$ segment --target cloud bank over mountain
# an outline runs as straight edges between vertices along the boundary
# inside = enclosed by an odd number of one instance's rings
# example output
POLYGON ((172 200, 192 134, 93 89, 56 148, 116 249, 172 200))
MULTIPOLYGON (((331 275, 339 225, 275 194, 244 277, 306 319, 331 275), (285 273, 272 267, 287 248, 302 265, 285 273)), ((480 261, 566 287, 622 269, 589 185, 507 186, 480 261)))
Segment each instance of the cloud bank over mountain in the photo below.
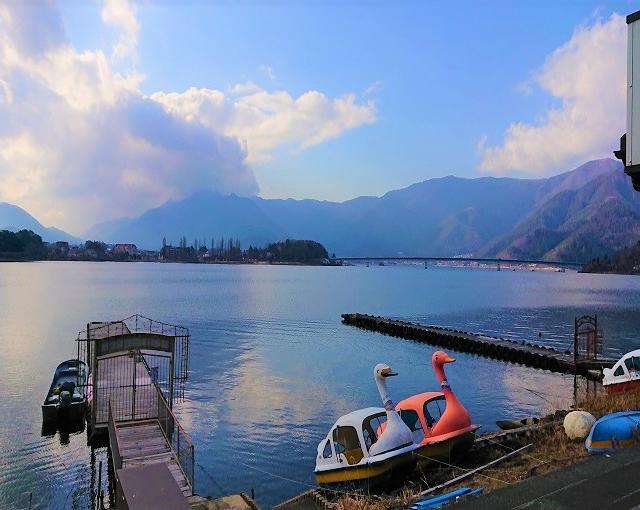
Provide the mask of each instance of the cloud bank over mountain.
POLYGON ((625 127, 626 83, 626 23, 622 16, 615 14, 605 20, 597 20, 592 24, 579 27, 568 42, 556 49, 533 75, 532 82, 523 88, 529 93, 535 85, 553 98, 553 106, 544 112, 536 123, 514 122, 507 128, 503 142, 496 146, 491 146, 485 138, 479 144, 481 159, 479 167, 482 172, 501 174, 512 171, 536 174, 548 174, 563 166, 570 166, 586 159, 594 159, 610 155, 625 127))
POLYGON ((203 189, 251 196, 259 190, 250 162, 269 158, 269 152, 282 144, 301 150, 339 135, 347 130, 376 120, 375 105, 370 102, 362 103, 350 93, 332 100, 319 91, 309 91, 295 97, 285 91, 270 92, 260 89, 239 87, 232 96, 213 89, 189 89, 183 93, 161 92, 145 95, 140 89, 145 77, 137 68, 136 50, 140 28, 133 5, 124 0, 108 0, 102 5, 101 21, 114 32, 112 47, 78 51, 69 40, 58 8, 54 2, 0 2, 0 152, 0 199, 25 207, 47 223, 81 231, 100 220, 134 215, 172 199, 181 199, 203 189))
POLYGON ((86 236, 112 242, 133 242, 142 247, 158 249, 164 237, 170 243, 186 236, 190 243, 195 239, 208 246, 212 238, 239 238, 244 246, 264 244, 288 238, 317 240, 340 256, 452 256, 475 255, 505 258, 586 261, 637 241, 640 237, 640 195, 634 191, 619 162, 609 159, 590 161, 571 171, 550 178, 524 179, 486 177, 467 179, 452 176, 431 179, 376 197, 362 197, 340 203, 314 200, 286 200, 225 196, 209 192, 201 192, 180 201, 172 201, 132 219, 117 220, 95 226, 86 236))

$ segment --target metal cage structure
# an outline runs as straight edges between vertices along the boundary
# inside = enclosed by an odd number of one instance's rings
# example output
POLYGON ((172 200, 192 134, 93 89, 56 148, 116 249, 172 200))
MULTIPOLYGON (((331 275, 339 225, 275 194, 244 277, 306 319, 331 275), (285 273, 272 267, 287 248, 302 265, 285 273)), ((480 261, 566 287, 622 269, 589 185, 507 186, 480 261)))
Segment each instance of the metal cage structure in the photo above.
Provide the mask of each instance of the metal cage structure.
POLYGON ((79 332, 77 339, 78 358, 86 363, 91 374, 86 387, 89 403, 89 422, 93 431, 97 428, 106 428, 108 420, 108 401, 112 400, 112 410, 118 422, 143 418, 147 412, 149 418, 158 411, 156 388, 172 410, 174 402, 184 399, 184 390, 189 370, 189 332, 187 328, 158 321, 137 314, 117 321, 87 323, 86 330, 79 332))
POLYGON ((587 315, 580 317, 576 317, 574 323, 574 362, 586 360, 597 360, 599 355, 601 356, 603 352, 603 333, 598 327, 598 320, 597 315, 592 316, 587 315))

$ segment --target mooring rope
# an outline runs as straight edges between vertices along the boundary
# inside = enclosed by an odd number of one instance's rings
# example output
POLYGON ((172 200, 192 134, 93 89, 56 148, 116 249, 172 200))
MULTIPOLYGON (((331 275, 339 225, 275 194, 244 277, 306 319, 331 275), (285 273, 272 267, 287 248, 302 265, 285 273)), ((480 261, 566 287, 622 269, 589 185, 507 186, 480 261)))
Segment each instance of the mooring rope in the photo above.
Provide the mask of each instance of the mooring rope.
MULTIPOLYGON (((430 457, 417 453, 415 455, 444 465, 462 471, 467 472, 472 471, 476 468, 463 468, 440 460, 435 458, 430 457)), ((514 482, 508 482, 501 479, 489 476, 483 473, 477 472, 476 474, 492 480, 500 482, 506 485, 513 483, 514 482)))
MULTIPOLYGON (((490 438, 486 437, 483 438, 480 436, 482 439, 511 451, 515 451, 516 449, 509 446, 505 444, 503 444, 497 441, 491 440, 490 438)), ((526 453, 523 453, 522 455, 529 458, 534 460, 537 462, 539 462, 538 466, 547 463, 551 462, 548 460, 542 460, 526 453)), ((554 460, 556 459, 551 459, 554 460)))
POLYGON ((213 476, 203 465, 196 461, 194 462, 217 488, 221 495, 222 496, 223 496, 229 493, 228 492, 213 476))
POLYGON ((235 461, 239 464, 249 469, 286 481, 298 484, 314 490, 330 492, 341 495, 351 496, 363 494, 359 491, 355 491, 341 490, 333 488, 325 487, 294 479, 252 466, 241 461, 235 461))
MULTIPOLYGON (((294 483, 315 490, 332 492, 337 494, 351 496, 359 493, 356 491, 350 491, 334 489, 334 488, 323 487, 294 479, 252 466, 241 461, 236 460, 235 462, 251 470, 265 474, 275 478, 294 483)), ((213 476, 203 465, 196 461, 197 465, 217 487, 221 492, 222 496, 230 492, 217 482, 213 476)))

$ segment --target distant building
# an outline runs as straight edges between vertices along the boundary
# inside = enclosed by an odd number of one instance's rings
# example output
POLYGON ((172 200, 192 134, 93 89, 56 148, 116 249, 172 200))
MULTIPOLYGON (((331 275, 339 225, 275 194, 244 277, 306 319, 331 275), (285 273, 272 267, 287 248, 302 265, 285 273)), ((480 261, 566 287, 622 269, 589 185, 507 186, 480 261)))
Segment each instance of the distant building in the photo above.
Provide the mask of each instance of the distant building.
POLYGON ((115 255, 123 255, 125 254, 131 256, 135 255, 139 252, 135 244, 128 244, 122 243, 120 244, 116 244, 113 246, 112 253, 115 255))

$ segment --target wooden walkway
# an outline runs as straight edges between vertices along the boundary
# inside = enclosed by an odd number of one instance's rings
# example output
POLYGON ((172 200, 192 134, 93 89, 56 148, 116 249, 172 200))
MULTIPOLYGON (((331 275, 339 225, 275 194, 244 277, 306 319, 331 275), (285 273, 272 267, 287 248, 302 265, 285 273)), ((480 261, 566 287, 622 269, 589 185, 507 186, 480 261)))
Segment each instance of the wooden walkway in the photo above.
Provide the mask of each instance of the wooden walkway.
POLYGON ((186 498, 192 495, 192 489, 182 469, 157 420, 148 420, 129 423, 115 424, 116 440, 112 445, 113 449, 117 448, 117 452, 113 452, 114 456, 118 456, 122 464, 122 469, 160 463, 166 464, 181 491, 186 498))
POLYGON ((576 366, 572 353, 559 351, 541 345, 478 334, 436 326, 429 326, 382 317, 363 314, 342 314, 342 320, 346 324, 369 330, 416 341, 451 348, 461 352, 467 352, 491 358, 568 374, 579 374, 592 379, 600 379, 600 375, 593 372, 601 372, 603 368, 611 368, 617 360, 608 358, 578 361, 576 366))

